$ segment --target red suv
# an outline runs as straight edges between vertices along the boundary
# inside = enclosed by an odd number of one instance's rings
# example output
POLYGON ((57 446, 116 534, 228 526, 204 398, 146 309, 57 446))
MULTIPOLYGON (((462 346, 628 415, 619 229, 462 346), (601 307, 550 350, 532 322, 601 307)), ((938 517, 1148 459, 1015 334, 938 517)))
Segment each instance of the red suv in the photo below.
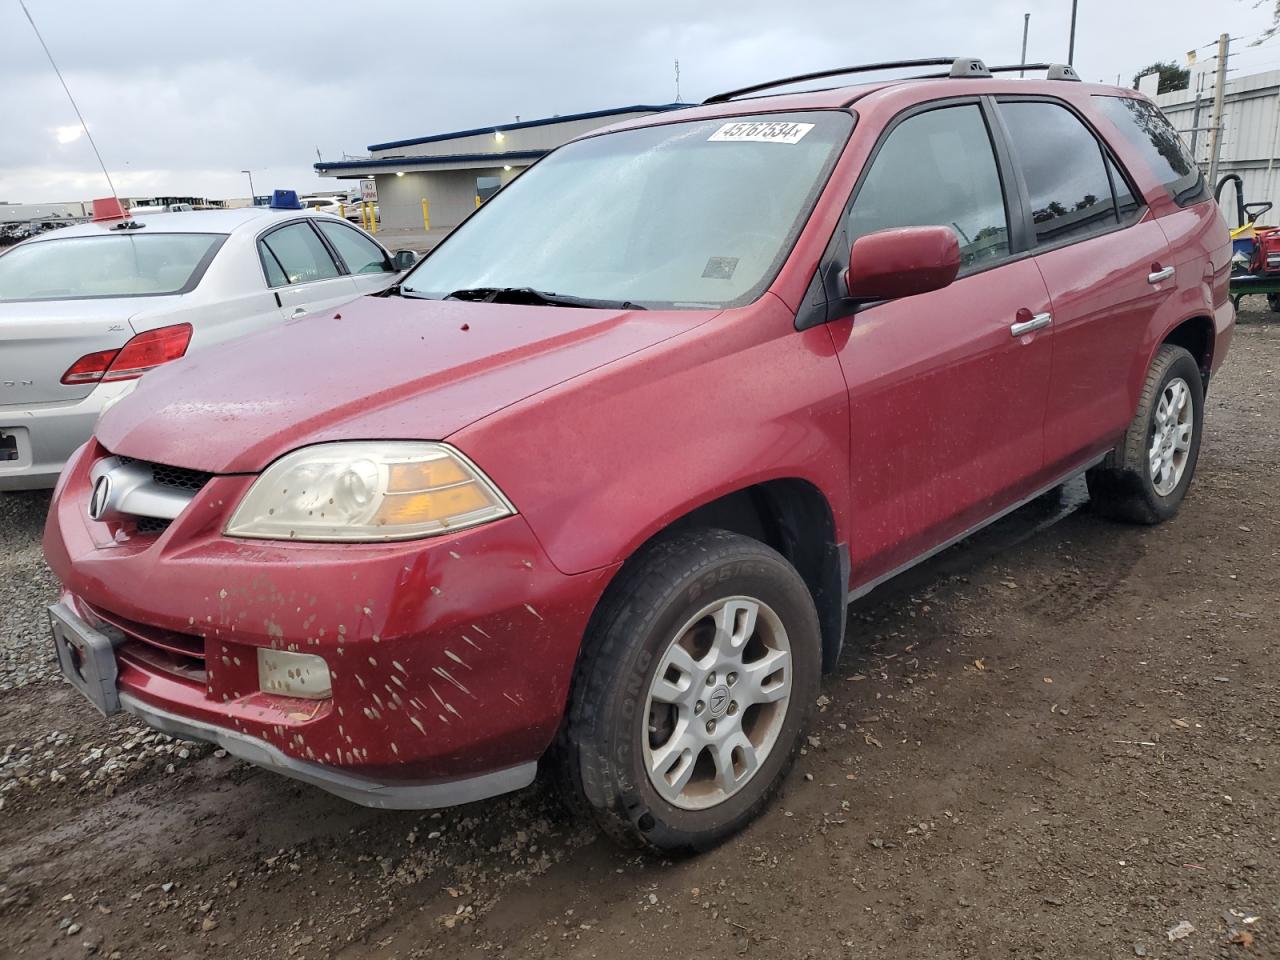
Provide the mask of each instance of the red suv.
POLYGON ((523 788, 545 762, 613 837, 665 851, 706 848, 759 813, 793 757, 822 672, 839 658, 849 600, 1083 470, 1096 508, 1123 520, 1152 524, 1174 515, 1194 475, 1208 385, 1232 333, 1228 231, 1196 167, 1157 108, 1131 90, 1081 83, 1068 68, 1044 65, 1048 79, 1002 79, 974 59, 899 63, 943 69, 929 77, 762 97, 769 83, 590 134, 554 151, 484 205, 392 290, 157 369, 103 419, 61 477, 44 542, 65 591, 50 615, 64 673, 105 712, 122 709, 173 735, 218 743, 233 754, 370 806, 427 809, 523 788))

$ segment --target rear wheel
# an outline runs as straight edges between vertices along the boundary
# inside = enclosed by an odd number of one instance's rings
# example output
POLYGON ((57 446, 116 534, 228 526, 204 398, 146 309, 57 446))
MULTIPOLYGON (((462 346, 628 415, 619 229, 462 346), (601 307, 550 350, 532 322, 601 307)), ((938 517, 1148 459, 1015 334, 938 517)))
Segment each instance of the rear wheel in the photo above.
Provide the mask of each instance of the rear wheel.
POLYGON ((1203 425, 1203 384, 1199 367, 1189 351, 1167 343, 1160 348, 1148 372, 1137 411, 1120 445, 1096 468, 1088 472, 1087 481, 1094 508, 1115 519, 1144 524, 1160 523, 1174 515, 1189 489, 1197 463, 1203 425))
POLYGON ((1280 294, 1271 293, 1266 295, 1269 308, 1273 312, 1280 312, 1280 294))
POLYGON ((781 555, 757 541, 721 530, 707 530, 675 537, 650 547, 614 584, 594 619, 578 674, 561 756, 567 783, 610 836, 622 842, 664 852, 688 852, 709 848, 745 826, 765 805, 793 759, 810 705, 817 696, 820 670, 819 626, 812 598, 799 574, 781 555))

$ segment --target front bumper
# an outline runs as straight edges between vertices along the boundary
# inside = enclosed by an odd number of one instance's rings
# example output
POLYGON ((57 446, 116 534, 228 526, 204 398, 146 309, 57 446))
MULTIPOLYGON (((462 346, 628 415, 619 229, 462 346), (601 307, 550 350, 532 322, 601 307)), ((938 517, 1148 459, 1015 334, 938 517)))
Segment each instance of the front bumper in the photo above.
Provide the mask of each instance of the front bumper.
POLYGON ((290 757, 277 747, 245 734, 178 715, 119 690, 115 648, 128 641, 119 630, 99 631, 89 626, 63 603, 53 605, 49 612, 55 647, 64 676, 106 716, 124 710, 156 729, 177 738, 212 743, 243 760, 324 789, 343 798, 370 807, 390 809, 432 809, 476 801, 529 786, 537 772, 535 761, 460 780, 421 784, 372 780, 327 766, 290 757))
POLYGON ((474 799, 525 785, 559 725, 585 624, 613 570, 566 576, 547 559, 522 517, 515 516, 445 538, 388 544, 314 544, 235 540, 220 535, 221 525, 253 477, 213 478, 171 525, 158 535, 133 535, 87 518, 88 469, 102 451, 92 442, 71 461, 52 503, 45 536, 46 558, 66 588, 61 605, 88 630, 110 637, 118 705, 164 731, 220 744, 238 756, 362 803, 390 807, 428 807, 474 799), (322 655, 331 670, 333 699, 313 702, 260 691, 256 652, 262 647, 322 655))
POLYGON ((132 391, 139 381, 131 380, 98 385, 88 396, 76 401, 38 404, 29 406, 17 405, 0 406, 0 437, 12 437, 16 444, 0 443, 0 449, 13 451, 17 458, 0 457, 0 491, 53 488, 64 465, 76 448, 88 440, 102 411, 132 391))

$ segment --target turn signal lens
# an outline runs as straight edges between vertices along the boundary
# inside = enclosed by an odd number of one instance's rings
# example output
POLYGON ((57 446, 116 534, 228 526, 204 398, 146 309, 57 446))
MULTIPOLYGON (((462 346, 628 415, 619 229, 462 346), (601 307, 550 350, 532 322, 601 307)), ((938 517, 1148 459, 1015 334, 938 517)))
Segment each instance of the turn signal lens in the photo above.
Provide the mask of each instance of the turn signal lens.
POLYGON ((450 517, 463 515, 489 508, 493 503, 484 490, 472 481, 440 490, 387 497, 375 518, 375 522, 392 525, 446 521, 450 517))
POLYGON ((439 459, 431 461, 395 464, 389 470, 388 493, 410 493, 467 481, 468 477, 461 465, 452 459, 439 459))

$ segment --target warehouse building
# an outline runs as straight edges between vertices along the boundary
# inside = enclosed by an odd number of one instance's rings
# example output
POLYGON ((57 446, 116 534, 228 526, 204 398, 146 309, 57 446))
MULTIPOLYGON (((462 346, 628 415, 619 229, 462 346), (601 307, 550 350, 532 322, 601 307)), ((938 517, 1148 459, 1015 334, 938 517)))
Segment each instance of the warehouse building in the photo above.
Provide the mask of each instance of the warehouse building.
MULTIPOLYGON (((1221 139, 1217 178, 1236 173, 1242 178, 1246 203, 1269 201, 1275 206, 1259 222, 1273 224, 1280 221, 1280 69, 1227 80, 1225 84, 1221 139)), ((1190 146, 1202 170, 1209 170, 1210 128, 1213 124, 1214 72, 1202 66, 1193 68, 1189 89, 1159 95, 1154 99, 1190 146)), ((1235 193, 1228 187, 1222 194, 1224 212, 1230 224, 1237 227, 1235 193)))
POLYGON ((659 105, 636 105, 424 136, 369 145, 369 158, 315 163, 317 174, 351 181, 371 177, 376 181, 382 230, 423 230, 423 200, 427 201, 431 230, 449 229, 461 222, 478 204, 547 152, 574 138, 607 125, 688 105, 672 103, 659 105))

